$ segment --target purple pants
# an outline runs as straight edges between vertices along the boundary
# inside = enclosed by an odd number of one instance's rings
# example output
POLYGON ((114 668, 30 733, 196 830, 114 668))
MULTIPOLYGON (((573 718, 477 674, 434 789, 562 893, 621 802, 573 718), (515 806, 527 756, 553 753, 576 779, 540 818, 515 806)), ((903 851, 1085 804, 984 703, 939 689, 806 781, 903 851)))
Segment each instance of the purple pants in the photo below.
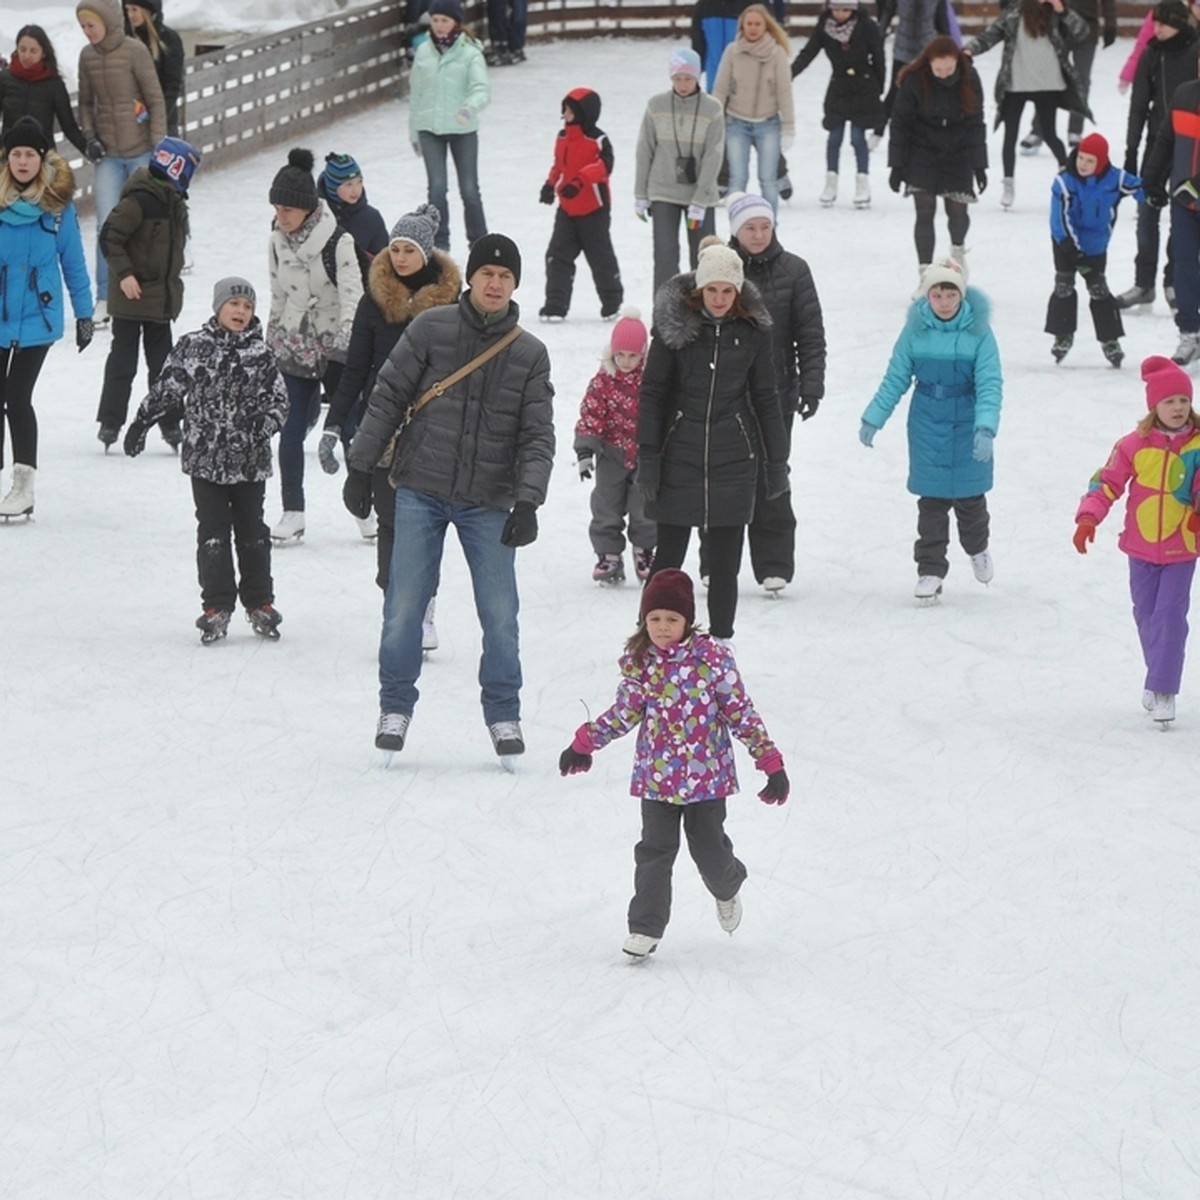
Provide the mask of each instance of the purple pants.
POLYGON ((1147 670, 1144 687, 1148 690, 1175 695, 1179 692, 1188 632, 1187 618, 1195 559, 1160 565, 1129 557, 1130 589, 1133 605, 1133 612, 1147 670))

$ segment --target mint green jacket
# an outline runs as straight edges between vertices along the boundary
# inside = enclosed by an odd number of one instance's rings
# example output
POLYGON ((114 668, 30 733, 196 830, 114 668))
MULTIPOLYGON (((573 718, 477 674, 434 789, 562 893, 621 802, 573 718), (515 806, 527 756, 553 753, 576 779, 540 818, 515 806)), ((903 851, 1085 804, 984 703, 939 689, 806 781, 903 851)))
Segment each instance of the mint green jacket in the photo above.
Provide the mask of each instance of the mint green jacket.
POLYGON ((473 133, 479 129, 478 113, 489 103, 490 93, 485 60, 480 44, 463 33, 445 53, 439 53, 431 38, 424 40, 416 51, 410 73, 409 132, 411 142, 416 143, 421 131, 444 135, 473 133))

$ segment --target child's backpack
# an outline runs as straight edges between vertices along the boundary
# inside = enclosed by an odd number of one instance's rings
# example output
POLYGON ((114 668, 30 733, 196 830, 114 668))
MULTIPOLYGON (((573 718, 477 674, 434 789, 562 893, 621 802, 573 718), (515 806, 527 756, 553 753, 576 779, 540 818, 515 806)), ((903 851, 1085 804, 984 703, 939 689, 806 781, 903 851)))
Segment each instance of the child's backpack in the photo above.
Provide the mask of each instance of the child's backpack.
MULTIPOLYGON (((340 223, 327 241, 321 251, 322 262, 327 276, 332 284, 337 285, 337 247, 342 237, 349 235, 349 230, 344 226, 340 223)), ((372 258, 361 249, 357 243, 353 243, 359 264, 364 290, 367 287, 372 258)))

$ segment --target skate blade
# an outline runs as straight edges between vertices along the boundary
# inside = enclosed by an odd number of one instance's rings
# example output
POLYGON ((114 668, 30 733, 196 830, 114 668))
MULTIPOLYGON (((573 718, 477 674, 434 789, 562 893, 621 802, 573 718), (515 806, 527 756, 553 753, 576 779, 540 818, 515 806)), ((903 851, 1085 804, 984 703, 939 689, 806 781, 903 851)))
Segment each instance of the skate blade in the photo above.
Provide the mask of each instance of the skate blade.
POLYGON ((935 607, 939 604, 941 592, 929 597, 917 597, 916 602, 919 607, 926 608, 935 607))
POLYGON ((253 627, 254 633, 259 637, 265 640, 276 641, 280 640, 280 631, 275 628, 261 628, 253 627))
POLYGON ((499 760, 500 766, 506 773, 516 775, 519 760, 519 756, 511 755, 500 755, 499 760))
POLYGON ((224 640, 227 636, 225 631, 220 632, 206 633, 201 633, 201 645, 211 645, 224 640))
POLYGON ((303 541, 304 534, 302 532, 286 537, 277 537, 271 534, 271 541, 275 547, 281 547, 298 544, 303 541))
POLYGON ((1154 723, 1158 727, 1161 732, 1168 732, 1172 726, 1174 718, 1167 719, 1155 719, 1154 723))
POLYGON ((30 508, 21 513, 13 514, 4 514, 0 515, 0 519, 6 524, 16 521, 27 522, 32 520, 33 507, 30 508))

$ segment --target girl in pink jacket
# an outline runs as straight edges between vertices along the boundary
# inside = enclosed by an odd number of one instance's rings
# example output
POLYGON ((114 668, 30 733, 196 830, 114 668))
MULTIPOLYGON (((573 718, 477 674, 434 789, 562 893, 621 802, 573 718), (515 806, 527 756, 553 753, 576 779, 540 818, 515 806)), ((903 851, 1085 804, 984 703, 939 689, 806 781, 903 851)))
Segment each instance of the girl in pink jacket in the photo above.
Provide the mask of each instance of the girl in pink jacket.
POLYGON ((1187 619, 1200 525, 1194 506, 1197 499, 1196 463, 1200 456, 1200 419, 1192 407, 1193 387, 1191 379, 1172 359, 1153 355, 1141 363, 1149 414, 1115 445, 1106 465, 1096 473, 1077 510, 1074 545, 1084 555, 1099 523, 1128 487, 1125 522, 1117 545, 1128 556, 1134 617, 1146 667, 1142 705, 1164 730, 1175 716, 1175 698, 1180 686, 1188 628, 1187 619))
POLYGON ((727 797, 739 791, 729 733, 739 738, 768 779, 758 798, 769 804, 784 804, 790 787, 781 756, 747 694, 728 646, 696 630, 693 582, 683 571, 665 568, 652 575, 642 595, 639 628, 626 644, 616 702, 595 721, 581 725, 559 761, 562 775, 589 771, 593 752, 640 725, 630 792, 641 799, 642 836, 635 849, 635 892, 628 909, 629 935, 622 949, 640 959, 655 951, 670 917, 672 867, 679 848, 681 822, 703 882, 715 899, 719 924, 731 935, 741 921, 740 887, 747 874, 724 830, 727 797))

